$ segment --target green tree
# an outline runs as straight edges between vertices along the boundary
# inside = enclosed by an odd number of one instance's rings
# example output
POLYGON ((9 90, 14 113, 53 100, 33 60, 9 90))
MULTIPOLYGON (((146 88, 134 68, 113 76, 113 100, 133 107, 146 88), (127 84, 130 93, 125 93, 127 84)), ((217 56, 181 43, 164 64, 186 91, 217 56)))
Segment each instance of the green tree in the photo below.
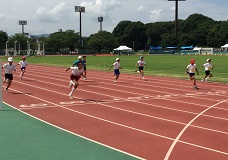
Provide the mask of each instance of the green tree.
POLYGON ((19 50, 19 49, 22 50, 27 50, 27 42, 29 39, 29 38, 22 34, 18 33, 9 38, 9 47, 14 48, 14 44, 16 44, 16 49, 19 50))
POLYGON ((133 22, 131 23, 127 26, 125 30, 123 39, 126 45, 131 47, 133 44, 134 42, 134 49, 139 50, 140 50, 144 49, 145 45, 145 43, 147 43, 146 29, 144 24, 141 22, 133 22))
POLYGON ((128 26, 129 25, 133 22, 129 21, 122 21, 118 23, 118 24, 114 29, 112 33, 113 33, 114 37, 116 37, 117 41, 119 45, 124 44, 128 43, 127 42, 126 43, 124 39, 126 39, 125 36, 126 36, 125 34, 125 30, 128 26))
POLYGON ((95 50, 99 52, 103 50, 108 51, 112 51, 115 47, 119 46, 118 45, 115 38, 112 33, 105 31, 99 31, 98 33, 91 35, 88 41, 87 42, 87 46, 90 48, 95 50))
POLYGON ((68 30, 65 32, 57 32, 50 35, 46 40, 46 49, 49 51, 53 51, 57 52, 64 51, 74 50, 76 48, 82 46, 79 43, 79 34, 74 32, 73 30, 68 30))
POLYGON ((8 36, 6 32, 2 31, 0 31, 0 52, 5 49, 6 43, 8 39, 8 36))

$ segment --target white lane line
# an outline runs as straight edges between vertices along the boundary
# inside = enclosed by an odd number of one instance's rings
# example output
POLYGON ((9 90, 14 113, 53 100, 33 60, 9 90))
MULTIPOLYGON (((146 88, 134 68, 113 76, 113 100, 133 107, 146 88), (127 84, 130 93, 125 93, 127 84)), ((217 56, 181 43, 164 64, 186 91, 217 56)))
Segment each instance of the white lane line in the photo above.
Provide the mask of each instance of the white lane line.
MULTIPOLYGON (((168 137, 153 133, 139 129, 132 127, 128 126, 118 123, 101 118, 84 113, 70 109, 54 103, 37 97, 28 94, 24 94, 27 96, 43 101, 46 103, 49 103, 60 108, 62 108, 76 113, 81 114, 85 116, 103 121, 109 123, 126 128, 136 131, 151 135, 162 138, 174 141, 175 139, 168 137)), ((43 122, 51 125, 55 127, 63 130, 67 132, 75 135, 86 139, 96 143, 102 145, 120 152, 131 156, 137 158, 144 160, 143 158, 139 157, 115 148, 111 147, 99 142, 93 140, 83 136, 77 134, 67 130, 63 129, 48 122, 41 120, 43 122)), ((200 148, 211 151, 216 152, 222 154, 228 155, 228 153, 217 150, 210 148, 198 145, 183 141, 178 140, 178 142, 200 148)), ((14 108, 26 114, 39 120, 38 118, 22 111, 20 109, 14 108)), ((12 89, 13 90, 18 92, 20 93, 22 92, 12 89)))
MULTIPOLYGON (((149 106, 151 106, 165 109, 172 110, 179 112, 187 113, 189 114, 193 114, 197 115, 198 113, 191 112, 177 109, 170 108, 158 105, 151 104, 142 102, 138 102, 137 100, 135 101, 136 100, 132 100, 132 102, 142 104, 149 106)), ((43 88, 32 85, 29 85, 29 86, 37 88, 44 90, 46 90, 50 92, 53 92, 57 94, 66 95, 64 94, 50 90, 43 88)), ((202 116, 209 117, 217 119, 228 120, 228 119, 218 117, 206 115, 202 115, 202 116)), ((54 83, 46 82, 42 81, 42 82, 47 83, 54 85, 62 86, 63 87, 67 87, 65 86, 59 85, 54 83)), ((122 98, 116 97, 117 98, 122 99, 123 101, 127 102, 127 100, 125 99, 123 100, 122 98)), ((213 130, 209 128, 205 128, 207 130, 211 130, 211 131, 213 130)), ((217 131, 217 132, 221 133, 225 133, 222 131, 217 131)), ((17 83, 21 83, 23 84, 25 83, 19 82, 17 83)), ((92 92, 94 93, 92 94, 98 94, 96 93, 92 92)), ((119 110, 121 109, 117 108, 115 109, 119 109, 119 110)), ((29 84, 24 84, 27 85, 29 84)), ((60 105, 63 106, 65 105, 60 105)), ((130 110, 129 112, 131 112, 130 110)))
POLYGON ((189 126, 199 117, 204 113, 207 112, 207 111, 215 106, 219 105, 220 104, 228 101, 228 99, 227 99, 223 101, 222 101, 211 106, 200 113, 189 122, 182 130, 173 142, 168 151, 164 159, 164 160, 168 160, 173 150, 180 138, 184 133, 189 126))
MULTIPOLYGON (((215 150, 208 148, 200 146, 194 144, 190 144, 186 142, 178 141, 180 142, 191 145, 195 146, 209 150, 212 150, 216 152, 226 154, 227 156, 227 153, 215 150)), ((63 107, 62 106, 62 108, 63 108, 63 107)))
MULTIPOLYGON (((144 158, 140 157, 137 156, 127 152, 112 147, 97 141, 91 139, 75 133, 52 124, 48 122, 38 118, 23 111, 4 102, 4 103, 21 112, 27 115, 45 123, 62 130, 67 132, 69 133, 85 139, 98 144, 109 148, 119 152, 123 153, 132 157, 139 158, 137 159, 145 160, 144 158)), ((54 103, 43 99, 41 98, 36 97, 28 94, 25 94, 25 95, 44 102, 51 104, 60 108, 66 109, 67 110, 72 111, 76 113, 96 119, 106 122, 123 127, 137 131, 146 132, 142 130, 135 128, 127 126, 117 123, 107 120, 97 117, 84 113, 70 109, 54 103)), ((145 133, 148 133, 160 137, 168 139, 172 139, 171 138, 148 132, 145 133)), ((22 93, 19 91, 14 89, 10 89, 20 93, 22 93)))

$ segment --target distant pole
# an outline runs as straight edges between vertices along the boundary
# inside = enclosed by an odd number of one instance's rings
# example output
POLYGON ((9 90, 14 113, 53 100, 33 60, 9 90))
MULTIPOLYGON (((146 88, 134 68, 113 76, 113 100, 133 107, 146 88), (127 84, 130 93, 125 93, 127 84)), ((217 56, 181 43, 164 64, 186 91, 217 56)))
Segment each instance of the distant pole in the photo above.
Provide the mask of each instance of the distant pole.
POLYGON ((20 42, 18 42, 18 53, 20 56, 20 42))
POLYGON ((17 54, 16 47, 17 39, 14 43, 14 56, 18 55, 17 54))
POLYGON ((31 55, 30 54, 30 43, 27 39, 27 56, 31 55))
POLYGON ((6 56, 10 55, 8 53, 8 43, 9 41, 6 42, 6 47, 5 56, 6 56))
POLYGON ((81 25, 81 13, 83 12, 84 14, 85 10, 85 7, 81 6, 75 6, 75 12, 79 12, 80 14, 80 43, 82 46, 82 35, 81 31, 82 33, 81 28, 82 28, 81 25))
POLYGON ((38 41, 36 41, 38 45, 37 54, 38 55, 40 55, 40 42, 38 41))
POLYGON ((185 0, 167 0, 170 1, 175 1, 175 36, 178 37, 178 1, 187 1, 185 0))
POLYGON ((99 16, 101 17, 98 17, 98 22, 100 22, 100 31, 102 31, 102 27, 103 17, 99 16))
POLYGON ((44 56, 45 55, 44 42, 40 42, 42 43, 42 55, 44 56))
POLYGON ((19 25, 22 25, 22 34, 24 35, 25 34, 24 31, 24 25, 27 25, 27 21, 23 20, 19 20, 19 25))

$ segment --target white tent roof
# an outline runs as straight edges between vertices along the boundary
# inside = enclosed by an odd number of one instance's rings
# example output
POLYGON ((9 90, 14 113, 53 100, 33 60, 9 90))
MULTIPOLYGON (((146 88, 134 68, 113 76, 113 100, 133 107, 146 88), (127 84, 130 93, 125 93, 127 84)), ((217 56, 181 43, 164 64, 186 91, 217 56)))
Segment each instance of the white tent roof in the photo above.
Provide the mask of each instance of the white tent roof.
POLYGON ((117 48, 113 50, 125 50, 132 51, 132 48, 130 48, 126 46, 120 46, 117 48))
POLYGON ((196 47, 192 50, 201 50, 201 47, 196 47))
POLYGON ((224 44, 226 45, 221 46, 221 48, 228 48, 228 44, 224 44))

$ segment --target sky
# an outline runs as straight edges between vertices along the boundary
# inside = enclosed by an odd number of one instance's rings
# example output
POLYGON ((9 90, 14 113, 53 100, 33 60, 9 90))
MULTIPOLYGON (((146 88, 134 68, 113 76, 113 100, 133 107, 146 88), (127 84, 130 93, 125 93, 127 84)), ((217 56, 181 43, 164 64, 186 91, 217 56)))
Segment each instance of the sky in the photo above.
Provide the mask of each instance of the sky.
MULTIPOLYGON (((80 14, 75 11, 75 6, 81 6, 85 7, 85 13, 81 13, 82 36, 89 36, 92 34, 97 33, 100 29, 100 24, 98 21, 98 17, 103 16, 102 29, 109 32, 112 32, 119 22, 125 20, 136 21, 140 21, 145 24, 161 21, 175 21, 175 2, 166 0, 1 0, 0 13, 0 30, 2 30, 11 36, 17 33, 22 33, 22 27, 19 23, 19 20, 26 20, 28 24, 24 26, 24 32, 32 35, 48 34, 56 32, 60 29, 64 30, 74 30, 79 33, 80 29, 80 14)), ((184 20, 194 13, 202 14, 215 20, 216 21, 227 21, 228 17, 227 10, 228 0, 187 0, 178 2, 178 18, 184 20)))

